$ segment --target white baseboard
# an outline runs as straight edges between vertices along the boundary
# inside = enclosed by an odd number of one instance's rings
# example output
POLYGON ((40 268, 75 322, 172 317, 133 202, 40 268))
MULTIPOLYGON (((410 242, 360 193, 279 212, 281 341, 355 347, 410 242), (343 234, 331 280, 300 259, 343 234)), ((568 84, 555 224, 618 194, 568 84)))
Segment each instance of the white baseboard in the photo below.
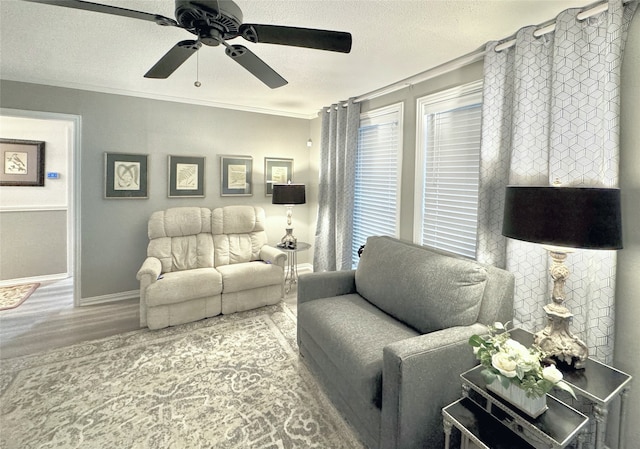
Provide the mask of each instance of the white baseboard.
POLYGON ((312 273, 313 271, 313 265, 310 263, 301 263, 303 264, 298 264, 297 268, 298 270, 298 274, 308 273, 312 273))
POLYGON ((85 306, 113 302, 139 298, 140 292, 139 290, 130 291, 110 294, 92 297, 85 298, 81 298, 79 302, 79 306, 85 306))
POLYGON ((20 278, 13 279, 0 281, 0 287, 4 287, 23 284, 32 283, 44 283, 58 281, 71 277, 68 273, 60 273, 56 274, 30 277, 20 278))

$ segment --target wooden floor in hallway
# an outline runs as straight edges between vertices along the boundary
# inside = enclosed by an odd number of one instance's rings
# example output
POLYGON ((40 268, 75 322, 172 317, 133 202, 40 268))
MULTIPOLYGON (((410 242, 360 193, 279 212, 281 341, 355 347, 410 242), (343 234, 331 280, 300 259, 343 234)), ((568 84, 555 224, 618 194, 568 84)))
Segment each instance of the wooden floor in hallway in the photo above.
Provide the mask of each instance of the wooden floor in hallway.
POLYGON ((113 335, 124 332, 139 329, 139 302, 137 298, 123 301, 79 307, 73 306, 73 279, 69 278, 61 281, 43 284, 22 304, 16 308, 0 312, 0 360, 39 352, 72 344, 113 335))

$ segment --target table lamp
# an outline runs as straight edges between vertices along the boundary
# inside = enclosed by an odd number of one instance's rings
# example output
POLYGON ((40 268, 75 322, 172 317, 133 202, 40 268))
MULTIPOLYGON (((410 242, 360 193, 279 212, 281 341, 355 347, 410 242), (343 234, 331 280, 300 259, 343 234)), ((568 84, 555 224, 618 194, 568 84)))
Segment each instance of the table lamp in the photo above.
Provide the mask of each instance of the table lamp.
POLYGON ((588 349, 585 343, 572 334, 569 329, 573 315, 563 304, 565 298, 564 287, 569 271, 564 262, 568 254, 576 249, 590 249, 613 250, 622 248, 621 212, 620 205, 620 190, 612 188, 533 186, 507 186, 506 191, 502 234, 509 238, 541 244, 549 251, 552 261, 550 272, 553 283, 552 302, 543 307, 547 315, 547 324, 545 328, 534 335, 534 342, 553 358, 577 369, 583 368, 588 355, 588 349))
POLYGON ((306 203, 305 184, 295 184, 289 183, 287 184, 274 184, 273 187, 272 204, 276 204, 285 205, 287 208, 287 223, 286 234, 281 240, 279 246, 288 248, 295 249, 297 244, 297 239, 293 236, 292 219, 292 209, 294 205, 304 204, 306 203))

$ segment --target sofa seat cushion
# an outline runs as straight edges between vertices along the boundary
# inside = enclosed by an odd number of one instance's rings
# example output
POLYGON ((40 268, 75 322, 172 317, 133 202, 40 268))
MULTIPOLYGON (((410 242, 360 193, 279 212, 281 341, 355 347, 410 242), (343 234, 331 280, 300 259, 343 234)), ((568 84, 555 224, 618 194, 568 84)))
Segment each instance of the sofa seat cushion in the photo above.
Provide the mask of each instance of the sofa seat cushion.
POLYGON ((387 237, 369 237, 359 262, 355 278, 357 292, 381 309, 424 334, 451 327, 469 325, 473 324, 478 318, 487 278, 486 268, 474 261, 438 254, 419 246, 387 237))
POLYGON ((299 304, 298 309, 298 323, 332 362, 339 372, 335 373, 336 378, 342 379, 362 399, 380 408, 382 399, 383 348, 391 343, 419 335, 416 331, 396 320, 369 303, 356 293, 337 297, 325 298, 299 304))
POLYGON ((197 298, 209 297, 221 294, 222 290, 222 277, 218 271, 214 268, 200 268, 188 270, 164 273, 157 281, 148 286, 146 293, 146 300, 147 306, 155 306, 173 304, 197 298))
POLYGON ((223 289, 223 293, 230 293, 262 287, 272 285, 282 284, 283 280, 283 268, 277 265, 266 263, 262 261, 253 261, 255 262, 240 263, 218 266, 217 269, 222 276, 223 289))

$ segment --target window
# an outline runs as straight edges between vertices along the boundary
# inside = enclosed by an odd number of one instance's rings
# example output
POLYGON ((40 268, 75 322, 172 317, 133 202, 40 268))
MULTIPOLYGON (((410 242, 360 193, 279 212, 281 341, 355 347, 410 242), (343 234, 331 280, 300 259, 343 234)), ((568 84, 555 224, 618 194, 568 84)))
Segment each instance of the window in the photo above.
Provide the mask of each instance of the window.
POLYGON ((477 221, 481 128, 482 85, 480 81, 418 99, 417 145, 416 158, 416 183, 414 237, 415 242, 472 258, 476 257, 477 221))
POLYGON ((359 262, 357 252, 360 246, 366 243, 367 237, 374 235, 398 236, 398 222, 402 144, 402 129, 403 107, 402 103, 372 111, 361 115, 358 139, 356 169, 353 232, 352 261, 355 268, 359 262))

